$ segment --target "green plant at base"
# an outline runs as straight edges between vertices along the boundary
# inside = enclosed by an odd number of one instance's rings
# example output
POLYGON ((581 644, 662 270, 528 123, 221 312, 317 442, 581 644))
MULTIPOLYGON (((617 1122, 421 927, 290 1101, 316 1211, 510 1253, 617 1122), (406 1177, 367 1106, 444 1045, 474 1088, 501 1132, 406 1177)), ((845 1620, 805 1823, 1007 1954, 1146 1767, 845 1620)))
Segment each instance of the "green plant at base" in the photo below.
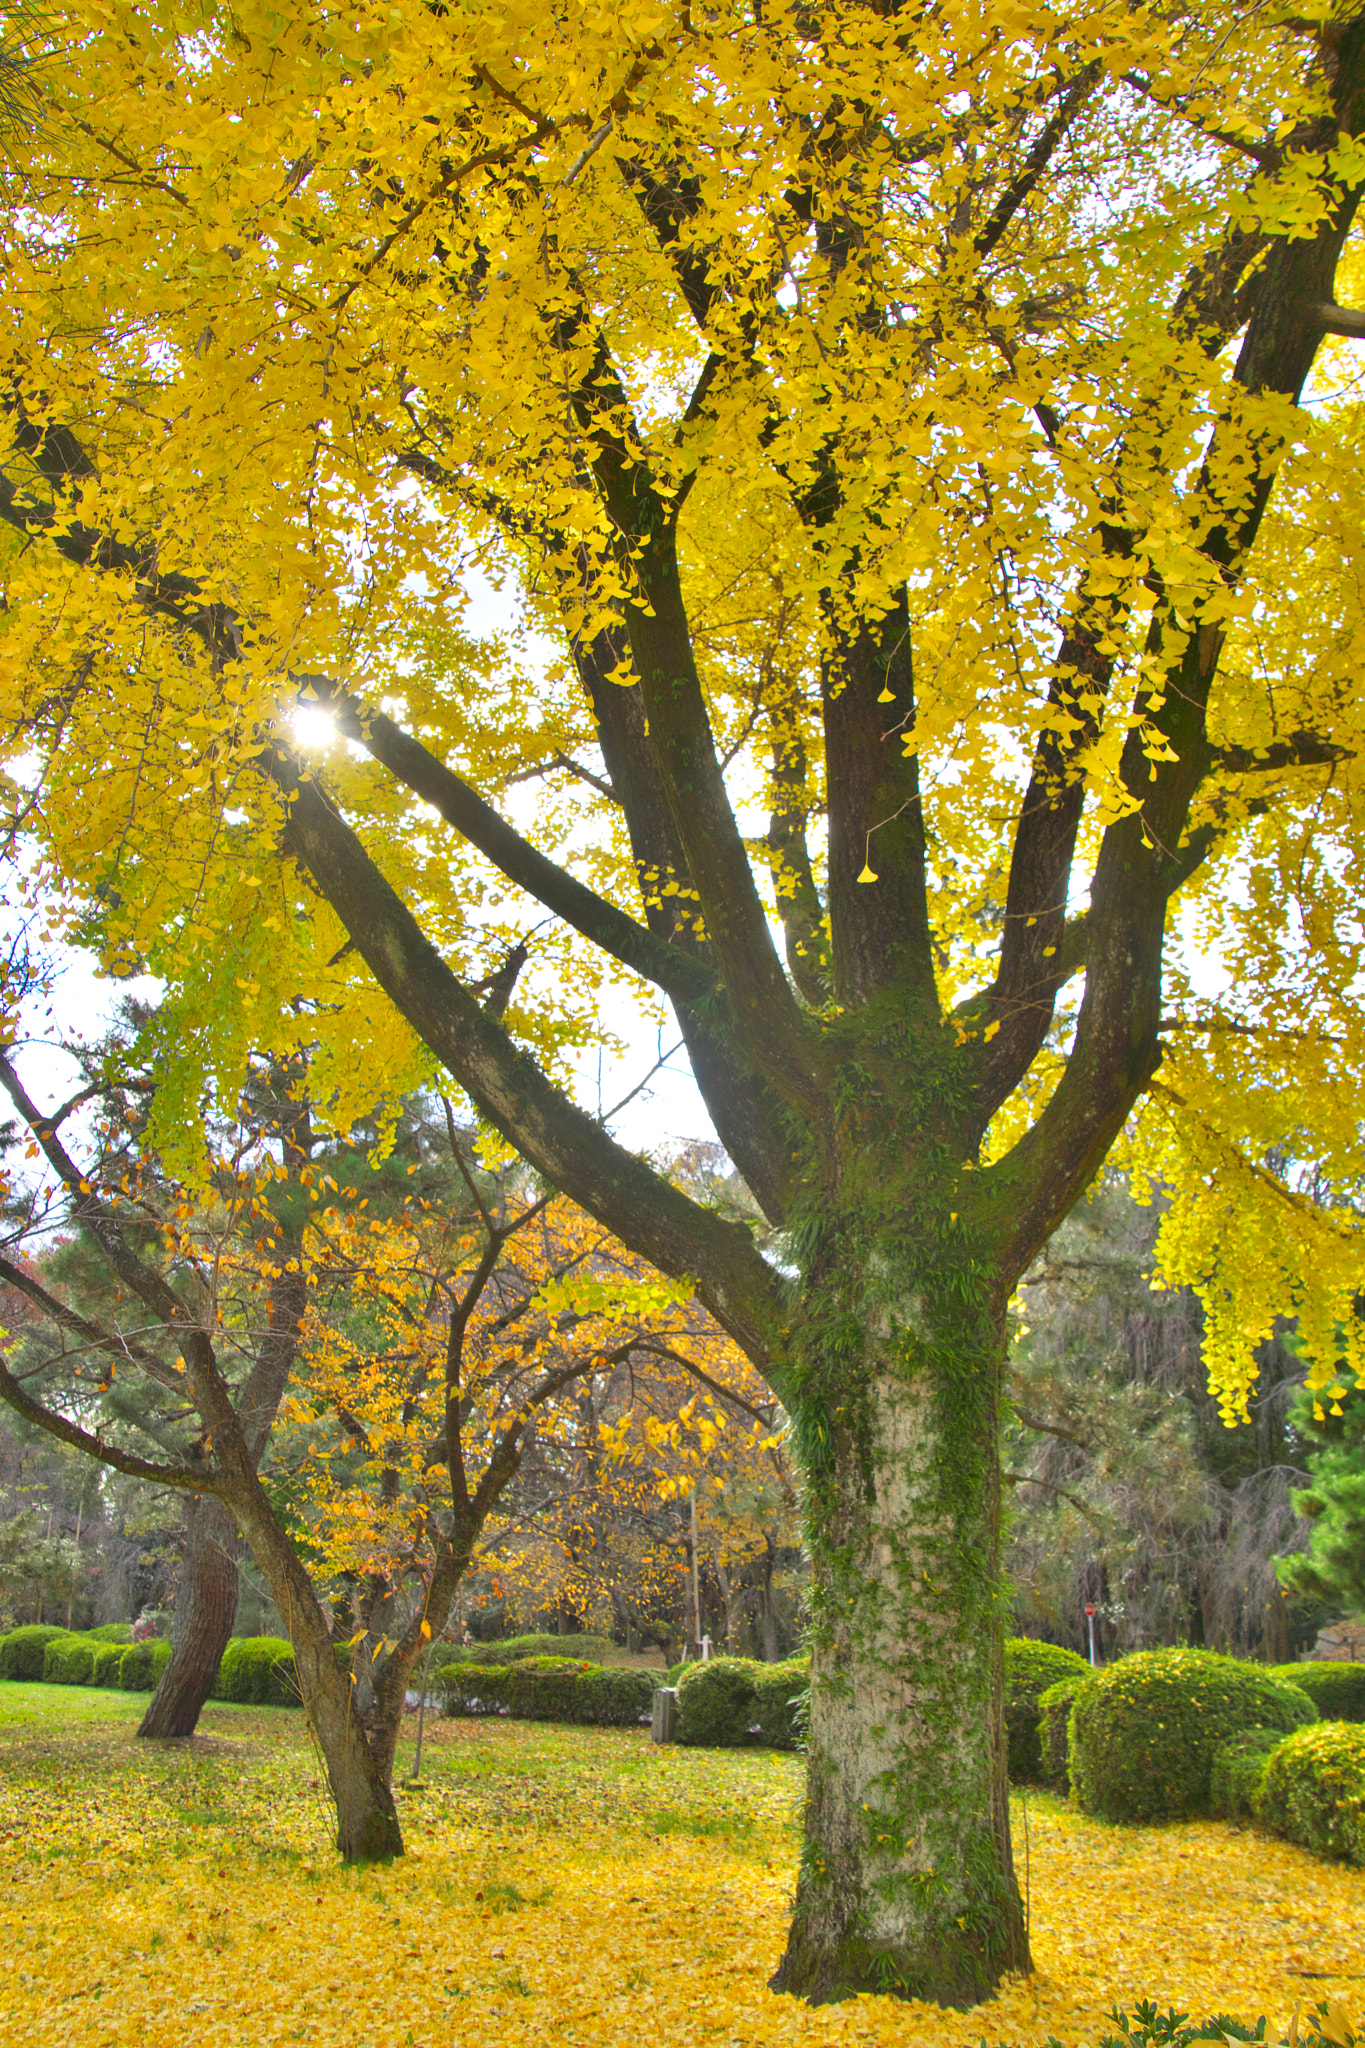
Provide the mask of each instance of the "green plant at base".
POLYGON ((1040 1752, 1040 1777, 1046 1786, 1065 1795, 1070 1791, 1069 1734, 1072 1708, 1079 1693, 1092 1682, 1096 1674, 1087 1668, 1083 1673, 1061 1679, 1042 1693, 1037 1702, 1037 1727, 1040 1752))
POLYGON ((1215 1749, 1212 1761, 1210 1784, 1210 1811, 1216 1818, 1235 1819, 1253 1813, 1255 1796, 1262 1781, 1267 1761, 1274 1750, 1287 1738, 1280 1729, 1251 1728, 1231 1737, 1215 1749))
POLYGON ((1038 1721, 1039 1705, 1043 1693, 1066 1678, 1082 1679, 1090 1673, 1087 1661, 1072 1649, 1026 1638, 1010 1638, 1004 1643, 1005 1716, 1008 1750, 1008 1772, 1011 1783, 1045 1782, 1038 1721))
POLYGON ((71 1633, 57 1626, 45 1624, 31 1624, 15 1629, 0 1640, 0 1679, 11 1679, 41 1683, 46 1646, 55 1639, 67 1637, 71 1633))
POLYGON ((1360 1723, 1365 1723, 1365 1663, 1355 1662, 1315 1661, 1267 1668, 1270 1675, 1299 1687, 1314 1701, 1320 1719, 1360 1723))
POLYGON ((1304 1847, 1365 1867, 1365 1729, 1330 1720, 1302 1729, 1279 1744, 1267 1762, 1252 1808, 1258 1820, 1304 1847))
POLYGON ((1138 1653, 1108 1668, 1076 1696, 1070 1719, 1070 1767, 1073 1790, 1083 1811, 1120 1822, 1174 1818, 1208 1812, 1213 1753, 1220 1743, 1250 1727, 1278 1728, 1286 1734, 1316 1719, 1316 1710, 1306 1694, 1255 1667, 1203 1651, 1185 1649, 1138 1653))

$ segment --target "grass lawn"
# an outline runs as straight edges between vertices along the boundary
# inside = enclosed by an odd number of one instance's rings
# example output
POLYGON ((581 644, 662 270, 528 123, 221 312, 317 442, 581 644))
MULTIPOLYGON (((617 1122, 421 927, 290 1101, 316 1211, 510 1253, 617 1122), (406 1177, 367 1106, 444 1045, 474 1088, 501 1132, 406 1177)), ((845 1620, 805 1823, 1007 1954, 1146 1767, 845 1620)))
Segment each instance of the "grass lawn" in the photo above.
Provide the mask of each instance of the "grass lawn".
MULTIPOLYGON (((773 1753, 654 1749, 646 1733, 428 1719, 422 1791, 399 1792, 409 1857, 387 1868, 350 1873, 335 1862, 318 1764, 298 1713, 210 1706, 192 1743, 154 1747, 133 1741, 145 1697, 0 1683, 0 2040, 6 2048, 341 2043, 348 2048, 446 2048, 446 2044, 593 2043, 896 2043, 995 2048, 1096 2039, 1109 2006, 1151 1996, 1197 2013, 1268 2014, 1273 2040, 1298 2002, 1330 1996, 1365 2016, 1365 1874, 1214 1822, 1118 1831, 1077 1817, 1043 1795, 1029 1798, 1027 1844, 1035 1975, 968 2016, 873 1997, 813 2012, 765 1991, 782 1946, 785 1896, 793 1878, 801 1764, 773 1753)), ((1016 1801, 1015 1849, 1023 1869, 1026 1830, 1016 1801)))

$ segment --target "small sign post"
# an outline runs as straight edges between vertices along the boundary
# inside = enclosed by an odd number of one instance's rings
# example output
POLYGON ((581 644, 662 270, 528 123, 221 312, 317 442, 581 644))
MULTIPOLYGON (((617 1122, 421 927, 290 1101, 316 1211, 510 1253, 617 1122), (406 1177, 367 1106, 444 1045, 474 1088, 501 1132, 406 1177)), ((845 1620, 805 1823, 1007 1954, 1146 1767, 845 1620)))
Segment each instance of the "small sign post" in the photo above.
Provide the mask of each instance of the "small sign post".
POLYGON ((1087 1618, 1089 1638, 1089 1659, 1092 1669, 1096 1664, 1095 1615, 1096 1611, 1095 1602, 1087 1602, 1084 1607, 1084 1611, 1087 1618))

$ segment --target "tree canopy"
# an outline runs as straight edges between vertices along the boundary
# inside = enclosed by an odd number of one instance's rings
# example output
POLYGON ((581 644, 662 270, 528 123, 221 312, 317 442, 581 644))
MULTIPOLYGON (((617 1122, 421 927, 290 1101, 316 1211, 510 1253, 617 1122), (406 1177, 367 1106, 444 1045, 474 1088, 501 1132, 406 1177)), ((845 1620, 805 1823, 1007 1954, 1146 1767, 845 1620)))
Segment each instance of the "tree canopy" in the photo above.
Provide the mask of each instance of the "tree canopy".
POLYGON ((0 487, 13 840, 33 839, 74 934, 166 978, 164 1141, 207 1085, 229 1097, 249 1045, 312 1040, 317 1091, 342 1125, 370 1103, 377 1066, 399 1087, 441 1064, 489 1126, 634 1249, 696 1288, 792 1413, 816 1578, 808 1846, 782 1985, 823 1998, 870 1983, 969 2000, 1025 1954, 998 1735, 999 1408, 1006 1300, 1143 1102, 1135 1162, 1174 1185, 1162 1266, 1205 1295, 1209 1364, 1230 1418, 1242 1412, 1255 1340, 1292 1310, 1318 1373, 1357 1368, 1359 995, 1360 421, 1349 351, 1365 320, 1348 299, 1365 118, 1365 22, 1355 1, 1288 9, 818 0, 807 7, 636 3, 551 16, 538 4, 205 9, 89 0, 56 16, 44 120, 9 179, 1 366, 14 442, 0 487), (783 1248, 766 1259, 747 1224, 697 1204, 570 1099, 568 1062, 614 981, 673 1005, 713 1124, 783 1248), (474 581, 503 592, 505 630, 486 634, 465 600, 474 581), (298 708, 324 713, 333 744, 300 739, 298 708))

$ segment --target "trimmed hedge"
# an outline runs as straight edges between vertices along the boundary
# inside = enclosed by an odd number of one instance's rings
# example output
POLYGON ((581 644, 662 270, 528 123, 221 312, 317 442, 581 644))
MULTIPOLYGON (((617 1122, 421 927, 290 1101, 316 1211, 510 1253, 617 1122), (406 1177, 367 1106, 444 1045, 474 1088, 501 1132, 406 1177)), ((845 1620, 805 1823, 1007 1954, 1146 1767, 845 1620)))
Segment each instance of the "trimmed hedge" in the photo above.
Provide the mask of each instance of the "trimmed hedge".
POLYGON ((1037 1727, 1040 1751, 1040 1777, 1043 1784, 1065 1796, 1070 1792, 1069 1735, 1071 1712, 1078 1694, 1093 1681, 1097 1674, 1088 1668, 1084 1673, 1063 1678, 1040 1695, 1037 1705, 1037 1727))
POLYGON ((677 1688, 677 1739, 685 1745, 735 1747, 746 1745, 757 1718, 756 1683, 772 1668, 755 1660, 720 1657, 690 1664, 679 1677, 677 1688))
POLYGON ((128 1646, 132 1640, 132 1625, 128 1622, 118 1622, 100 1625, 85 1632, 87 1639, 98 1643, 128 1646))
POLYGON ((792 1750, 803 1745, 808 1713, 811 1661, 809 1655, 801 1655, 779 1663, 764 1663, 754 1666, 753 1683, 754 1711, 762 1743, 777 1749, 792 1750))
POLYGON ((1267 1675, 1264 1669, 1201 1650, 1177 1649, 1134 1654, 1111 1666, 1076 1696, 1071 1713, 1069 1759, 1073 1789, 1082 1810, 1115 1822, 1144 1821, 1208 1813, 1213 1753, 1225 1740, 1252 1727, 1276 1728, 1287 1734, 1316 1719, 1316 1710, 1306 1693, 1267 1675))
POLYGON ((99 1644, 95 1645, 91 1683, 96 1687, 116 1689, 120 1683, 120 1668, 127 1645, 117 1642, 99 1644))
POLYGON ((480 1665, 457 1663, 442 1667, 434 1674, 432 1683, 441 1695, 443 1712, 451 1717, 509 1712, 512 1666, 480 1665))
POLYGON ((449 1646, 444 1668, 462 1664, 476 1664, 483 1668, 499 1668, 530 1658, 547 1658, 590 1663, 599 1667, 604 1657, 613 1647, 610 1638, 591 1634, 556 1635, 532 1634, 493 1643, 449 1646))
POLYGON ((1252 1728, 1230 1738, 1215 1749, 1212 1760, 1210 1786, 1210 1812, 1217 1818, 1233 1820, 1253 1813, 1255 1795, 1261 1783, 1269 1756, 1287 1738, 1281 1730, 1252 1728))
POLYGON ((83 1637, 55 1637, 45 1648, 42 1669, 43 1683, 83 1685, 91 1683, 97 1645, 83 1637))
POLYGON ((1043 1781, 1044 1774, 1038 1722, 1039 1704, 1043 1693, 1066 1678, 1082 1679, 1090 1674, 1089 1662, 1073 1650, 1028 1638, 1010 1638, 1004 1644, 1005 1720, 1008 1750, 1008 1775, 1012 1784, 1043 1781))
POLYGON ((624 1667, 604 1667, 579 1660, 543 1657, 525 1658, 506 1666, 446 1665, 435 1674, 434 1683, 442 1696, 443 1711, 450 1716, 504 1712, 521 1719, 574 1725, 635 1726, 649 1715, 655 1686, 653 1673, 624 1667))
POLYGON ((300 1707, 301 1699, 291 1645, 287 1638, 245 1637, 230 1640, 223 1654, 212 1696, 232 1703, 300 1707))
POLYGON ((1269 1668, 1269 1675, 1299 1687, 1314 1701, 1320 1719, 1365 1724, 1365 1663, 1354 1662, 1313 1661, 1269 1668))
POLYGON ((117 1684, 123 1691, 150 1692, 154 1690, 171 1658, 171 1643, 164 1639, 155 1639, 120 1649, 117 1684))
POLYGON ((68 1638, 72 1633, 56 1625, 34 1624, 19 1627, 0 1639, 0 1678, 34 1682, 41 1682, 46 1646, 56 1638, 68 1638))
POLYGON ((1344 1858, 1357 1866, 1365 1866, 1365 1728, 1328 1720, 1302 1729, 1280 1742, 1267 1761, 1254 1797, 1253 1812, 1260 1821, 1308 1849, 1344 1858))

